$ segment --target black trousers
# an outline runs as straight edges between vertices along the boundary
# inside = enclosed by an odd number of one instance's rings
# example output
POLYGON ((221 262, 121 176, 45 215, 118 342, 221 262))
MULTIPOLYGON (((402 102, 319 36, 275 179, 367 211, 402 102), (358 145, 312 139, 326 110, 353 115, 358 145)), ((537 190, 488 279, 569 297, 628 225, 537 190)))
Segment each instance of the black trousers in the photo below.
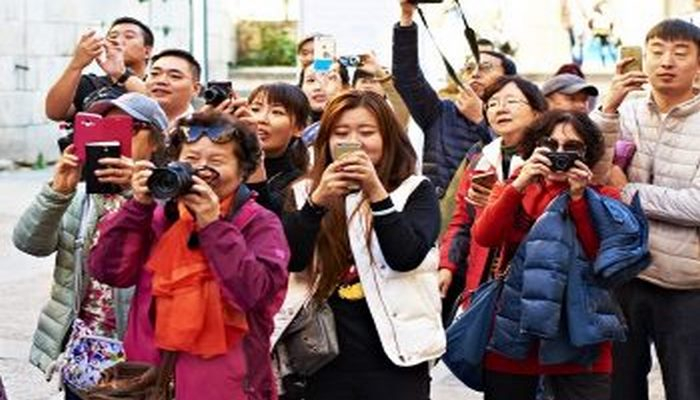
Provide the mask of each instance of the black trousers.
POLYGON ((639 400, 648 400, 648 383, 647 376, 651 368, 651 343, 654 343, 659 361, 667 400, 691 400, 700 399, 700 290, 675 290, 665 289, 642 280, 636 279, 616 289, 616 295, 625 315, 629 329, 627 341, 615 343, 613 348, 614 368, 612 383, 612 399, 639 400))
MULTIPOLYGON (((569 375, 551 375, 545 377, 545 385, 552 400, 610 400, 610 376, 606 374, 573 374, 569 375)), ((538 389, 540 385, 540 377, 536 375, 522 375, 485 371, 484 376, 484 400, 536 400, 538 396, 538 389)))
POLYGON ((331 367, 325 367, 309 379, 305 400, 389 400, 393 399, 410 400, 430 400, 430 380, 428 363, 412 367, 395 367, 386 369, 370 371, 346 371, 331 367))

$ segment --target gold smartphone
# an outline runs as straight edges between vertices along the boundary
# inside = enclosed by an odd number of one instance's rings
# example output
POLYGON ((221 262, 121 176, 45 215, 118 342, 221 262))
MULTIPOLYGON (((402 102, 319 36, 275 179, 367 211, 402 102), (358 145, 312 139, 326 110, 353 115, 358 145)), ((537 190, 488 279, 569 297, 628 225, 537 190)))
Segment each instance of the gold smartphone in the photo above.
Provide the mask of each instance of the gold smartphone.
POLYGON ((361 143, 352 141, 348 141, 346 142, 337 142, 333 149, 333 160, 337 160, 340 159, 346 155, 355 151, 361 150, 361 143))
POLYGON ((639 46, 621 46, 619 51, 620 53, 620 60, 627 58, 631 58, 635 59, 623 68, 623 73, 627 73, 631 71, 642 71, 642 48, 639 46))

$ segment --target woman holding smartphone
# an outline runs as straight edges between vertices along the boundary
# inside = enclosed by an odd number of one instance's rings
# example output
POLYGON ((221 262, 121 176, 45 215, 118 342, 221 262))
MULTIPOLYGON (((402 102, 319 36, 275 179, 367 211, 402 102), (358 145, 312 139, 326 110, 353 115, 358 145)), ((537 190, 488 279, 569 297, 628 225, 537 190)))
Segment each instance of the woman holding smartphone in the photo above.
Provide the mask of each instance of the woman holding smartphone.
POLYGON ((440 275, 442 292, 446 293, 455 271, 466 267, 465 293, 469 293, 477 288, 482 281, 488 277, 489 267, 497 257, 497 253, 488 248, 479 246, 471 240, 471 229, 473 222, 487 203, 492 186, 497 182, 502 182, 509 178, 524 162, 517 152, 518 148, 524 138, 526 127, 547 109, 547 103, 537 86, 531 82, 516 76, 503 76, 487 88, 484 97, 484 111, 486 119, 497 138, 484 147, 476 145, 466 157, 472 157, 466 171, 462 176, 455 199, 455 210, 441 243, 440 275))
POLYGON ((408 139, 384 99, 375 93, 352 91, 341 95, 330 102, 322 118, 318 137, 314 145, 316 159, 308 178, 294 186, 298 211, 285 217, 285 228, 292 253, 289 267, 291 271, 307 271, 313 284, 312 302, 328 302, 335 318, 340 355, 309 378, 306 399, 383 399, 394 397, 404 399, 428 399, 430 390, 429 361, 438 358, 444 350, 445 339, 440 317, 440 303, 437 285, 436 259, 432 249, 439 230, 439 205, 432 185, 426 178, 415 175, 415 154, 408 139))

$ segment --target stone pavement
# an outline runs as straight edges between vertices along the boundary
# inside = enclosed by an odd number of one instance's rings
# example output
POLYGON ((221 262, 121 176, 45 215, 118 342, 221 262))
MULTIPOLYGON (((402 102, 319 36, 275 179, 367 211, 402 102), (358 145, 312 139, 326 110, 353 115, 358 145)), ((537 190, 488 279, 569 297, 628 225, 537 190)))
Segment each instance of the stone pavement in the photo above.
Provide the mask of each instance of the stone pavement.
MULTIPOLYGON (((63 398, 57 391, 55 380, 47 384, 42 373, 26 361, 30 342, 40 309, 48 297, 54 257, 36 258, 21 253, 12 246, 11 233, 15 223, 23 211, 40 188, 41 184, 49 179, 51 171, 43 171, 30 171, 0 172, 0 244, 0 312, 0 374, 5 385, 9 400, 58 400, 63 398)), ((432 398, 436 400, 477 400, 482 398, 481 394, 468 390, 452 376, 442 364, 438 364, 433 371, 432 398)), ((663 400, 663 396, 658 369, 651 375, 651 400, 663 400)))

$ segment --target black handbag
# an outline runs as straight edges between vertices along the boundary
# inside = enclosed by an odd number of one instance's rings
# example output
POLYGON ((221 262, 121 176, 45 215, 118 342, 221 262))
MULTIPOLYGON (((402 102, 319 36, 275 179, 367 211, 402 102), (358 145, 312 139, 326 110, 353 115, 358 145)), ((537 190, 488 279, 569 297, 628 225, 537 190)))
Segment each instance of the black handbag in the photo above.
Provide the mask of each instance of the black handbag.
POLYGON ((339 355, 339 348, 333 312, 327 302, 317 303, 311 300, 299 311, 281 337, 277 346, 279 354, 286 366, 287 371, 284 375, 290 373, 308 377, 312 375, 339 355))

